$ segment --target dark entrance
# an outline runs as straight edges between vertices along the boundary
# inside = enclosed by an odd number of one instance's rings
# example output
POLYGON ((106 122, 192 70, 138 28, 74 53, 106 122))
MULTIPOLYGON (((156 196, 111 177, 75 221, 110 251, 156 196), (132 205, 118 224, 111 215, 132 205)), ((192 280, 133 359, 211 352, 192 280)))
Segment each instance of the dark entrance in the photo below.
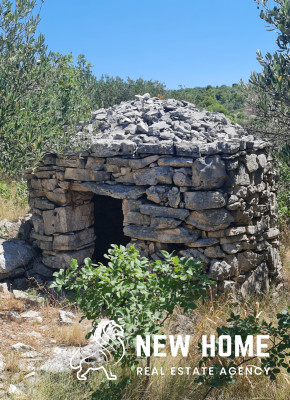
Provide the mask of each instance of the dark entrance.
POLYGON ((95 248, 93 258, 95 262, 99 261, 105 263, 109 261, 102 255, 106 254, 111 244, 126 245, 131 239, 123 234, 123 221, 122 200, 109 197, 106 196, 94 195, 93 202, 94 200, 95 232, 96 237, 95 248))

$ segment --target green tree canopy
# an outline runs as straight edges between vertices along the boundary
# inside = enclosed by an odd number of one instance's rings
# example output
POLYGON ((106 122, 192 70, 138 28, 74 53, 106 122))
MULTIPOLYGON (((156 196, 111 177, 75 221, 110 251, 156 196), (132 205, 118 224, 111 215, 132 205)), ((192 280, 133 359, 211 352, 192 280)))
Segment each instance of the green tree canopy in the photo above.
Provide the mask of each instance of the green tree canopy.
POLYGON ((262 73, 252 72, 248 87, 248 96, 249 104, 253 114, 257 116, 253 128, 265 137, 271 138, 280 144, 289 143, 290 135, 290 67, 289 49, 290 29, 290 0, 274 0, 275 5, 271 8, 269 0, 255 0, 261 10, 259 15, 267 24, 268 30, 277 32, 276 45, 277 43, 277 51, 272 54, 268 52, 264 57, 259 50, 257 53, 257 59, 262 67, 262 73))

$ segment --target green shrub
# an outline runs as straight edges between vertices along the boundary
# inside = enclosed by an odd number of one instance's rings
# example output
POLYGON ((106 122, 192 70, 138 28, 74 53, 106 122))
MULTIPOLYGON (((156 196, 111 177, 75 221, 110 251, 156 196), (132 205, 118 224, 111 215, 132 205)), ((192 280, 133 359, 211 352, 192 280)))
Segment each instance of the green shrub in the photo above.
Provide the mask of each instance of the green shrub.
MULTIPOLYGON (((290 316, 289 311, 285 310, 283 312, 276 315, 277 321, 276 327, 272 322, 269 323, 264 320, 261 321, 259 317, 261 313, 257 314, 256 311, 244 318, 239 314, 231 313, 230 317, 227 319, 228 325, 224 325, 216 329, 218 336, 225 335, 230 336, 232 345, 230 357, 222 357, 214 358, 209 356, 202 359, 199 363, 199 367, 205 366, 209 367, 213 367, 213 374, 200 375, 195 381, 198 383, 203 382, 210 386, 204 400, 214 388, 222 387, 226 384, 231 384, 236 383, 235 375, 227 374, 220 374, 222 367, 227 371, 231 368, 237 368, 250 361, 259 360, 261 368, 269 368, 268 374, 271 380, 276 380, 276 375, 281 372, 281 368, 285 368, 289 374, 290 370, 288 359, 290 344, 290 316), (235 357, 235 335, 240 335, 243 342, 247 339, 248 335, 270 335, 271 346, 267 350, 270 356, 260 359, 256 356, 240 357, 235 357)), ((216 353, 217 355, 218 345, 216 340, 216 353)), ((203 345, 199 344, 200 352, 203 345)))
MULTIPOLYGON (((158 260, 152 263, 145 257, 140 257, 139 253, 132 245, 128 250, 123 246, 112 245, 105 257, 109 260, 107 266, 100 263, 94 265, 89 258, 85 258, 85 266, 79 269, 76 260, 72 260, 69 269, 55 273, 56 281, 52 286, 59 290, 63 287, 73 292, 70 299, 77 304, 88 320, 92 320, 94 329, 102 318, 106 317, 117 322, 123 326, 125 336, 128 346, 126 353, 122 360, 122 366, 129 365, 133 370, 138 363, 135 352, 136 336, 155 335, 172 314, 176 306, 182 307, 186 313, 196 308, 196 300, 206 296, 208 286, 212 283, 204 273, 200 261, 196 261, 191 258, 181 258, 175 257, 163 251, 164 260, 158 260)), ((113 354, 117 361, 123 353, 120 346, 118 351, 113 354)))

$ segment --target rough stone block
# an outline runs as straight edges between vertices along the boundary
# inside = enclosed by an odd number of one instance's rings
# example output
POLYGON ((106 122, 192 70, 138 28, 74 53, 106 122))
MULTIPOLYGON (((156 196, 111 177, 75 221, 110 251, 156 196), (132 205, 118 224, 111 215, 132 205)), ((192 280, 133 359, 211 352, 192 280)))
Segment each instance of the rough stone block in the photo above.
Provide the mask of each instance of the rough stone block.
POLYGON ((36 198, 35 200, 34 198, 34 203, 33 203, 35 208, 37 208, 41 210, 53 210, 55 208, 55 204, 45 199, 40 198, 36 198))
POLYGON ((65 179, 81 181, 88 181, 99 182, 107 180, 111 179, 110 178, 110 173, 109 173, 102 171, 98 171, 87 169, 67 168, 66 167, 65 174, 65 179))
POLYGON ((198 144, 185 141, 180 141, 182 142, 176 142, 175 144, 176 154, 179 156, 189 156, 194 158, 199 157, 200 157, 200 153, 198 144))
POLYGON ((46 235, 50 235, 56 233, 64 233, 76 231, 84 229, 94 224, 94 205, 95 204, 91 203, 86 204, 74 207, 71 206, 55 208, 55 210, 51 211, 43 211, 44 227, 44 231, 46 235))
POLYGON ((223 208, 215 210, 199 211, 192 211, 186 221, 189 224, 199 229, 206 231, 216 231, 227 228, 234 219, 230 213, 225 209, 223 208))
POLYGON ((191 178, 188 173, 184 168, 183 170, 179 170, 174 173, 173 177, 173 181, 175 185, 184 187, 188 187, 192 186, 192 182, 191 178))
POLYGON ((70 264, 72 258, 76 259, 77 260, 79 265, 83 265, 84 260, 87 256, 91 258, 94 252, 95 246, 91 246, 89 247, 81 250, 66 252, 60 252, 53 254, 48 254, 44 251, 43 258, 43 264, 49 267, 57 269, 64 268, 68 268, 70 264))
POLYGON ((157 229, 168 229, 175 228, 181 224, 181 220, 173 219, 174 218, 157 217, 153 217, 151 221, 151 227, 157 229))
POLYGON ((195 231, 191 231, 181 227, 179 228, 162 230, 158 230, 147 227, 142 227, 130 225, 124 227, 124 234, 127 236, 139 239, 146 240, 154 241, 162 243, 183 243, 192 242, 196 240, 199 236, 201 232, 195 231))
POLYGON ((69 196, 67 192, 60 188, 58 188, 53 191, 54 192, 47 191, 46 194, 47 199, 56 204, 57 205, 64 205, 68 203, 69 201, 69 196))
POLYGON ((252 251, 246 251, 237 254, 240 272, 245 273, 257 267, 265 259, 265 255, 263 254, 256 253, 252 251))
POLYGON ((227 179, 228 177, 226 171, 224 162, 218 155, 210 157, 202 158, 195 160, 192 167, 192 186, 198 189, 210 189, 221 188, 227 179))
POLYGON ((225 258, 226 256, 226 255, 222 250, 220 246, 213 246, 211 247, 207 247, 204 251, 205 256, 206 256, 213 259, 221 258, 225 258))
POLYGON ((242 285, 240 291, 243 297, 246 298, 254 294, 259 294, 267 292, 269 289, 269 278, 268 271, 267 267, 265 263, 263 263, 253 271, 250 274, 242 285))
POLYGON ((184 197, 185 207, 192 210, 197 210, 212 209, 219 208, 223 207, 226 203, 225 195, 223 193, 215 191, 209 191, 205 192, 188 192, 184 193, 184 197))
POLYGON ((157 154, 164 155, 169 154, 174 154, 174 150, 173 143, 172 141, 167 141, 163 140, 165 141, 161 141, 158 143, 146 143, 138 144, 138 147, 137 151, 139 154, 146 153, 157 154))
POLYGON ((162 157, 164 158, 159 158, 158 163, 159 166, 182 167, 191 167, 193 162, 193 159, 191 158, 173 157, 162 157))
POLYGON ((177 208, 179 206, 180 200, 181 199, 179 189, 175 187, 173 187, 169 190, 168 195, 168 203, 170 207, 177 208))
POLYGON ((144 215, 139 212, 133 211, 129 212, 124 215, 124 224, 145 225, 150 225, 150 218, 148 215, 144 215))
POLYGON ((238 272, 237 268, 233 265, 228 264, 225 260, 221 261, 217 259, 218 260, 212 260, 210 267, 209 272, 210 277, 214 279, 214 280, 221 281, 227 278, 237 276, 238 272))
POLYGON ((130 168, 135 169, 141 169, 149 165, 157 160, 158 160, 159 156, 158 155, 155 155, 151 156, 139 159, 133 159, 129 160, 129 164, 130 168))
POLYGON ((72 159, 69 158, 65 159, 57 158, 56 161, 56 165, 59 166, 63 167, 80 168, 84 168, 85 164, 85 160, 80 158, 72 159))
POLYGON ((245 156, 245 163, 248 170, 251 173, 255 171, 259 168, 259 166, 257 162, 257 158, 256 154, 250 154, 245 156))
MULTIPOLYGON (((87 157, 87 161, 85 167, 87 169, 95 170, 96 171, 103 170, 104 164, 106 160, 105 158, 89 157, 87 157)), ((108 163, 108 158, 107 161, 108 163)))
POLYGON ((146 193, 148 200, 153 201, 153 202, 158 204, 162 202, 166 202, 168 198, 168 194, 169 188, 170 187, 157 185, 158 186, 150 186, 146 191, 146 193))
POLYGON ((204 238, 196 241, 193 243, 187 245, 190 247, 194 247, 198 248, 199 247, 203 247, 212 246, 220 242, 219 241, 219 240, 215 238, 204 238))
POLYGON ((94 227, 93 227, 82 230, 83 231, 74 232, 70 234, 58 235, 54 235, 53 243, 52 246, 53 250, 58 251, 72 250, 76 250, 90 243, 94 242, 96 238, 95 235, 94 231, 94 227))
POLYGON ((137 170, 137 171, 133 173, 134 181, 136 185, 155 185, 159 183, 164 184, 172 184, 172 169, 169 167, 155 167, 157 168, 152 168, 137 170))
POLYGON ((184 220, 188 217, 189 213, 189 211, 184 209, 177 209, 166 207, 151 205, 146 204, 142 204, 140 207, 140 213, 158 217, 163 217, 174 218, 184 220))
POLYGON ((26 266, 30 262, 36 257, 36 252, 34 248, 25 242, 20 240, 0 240, 0 280, 12 274, 15 269, 26 266))

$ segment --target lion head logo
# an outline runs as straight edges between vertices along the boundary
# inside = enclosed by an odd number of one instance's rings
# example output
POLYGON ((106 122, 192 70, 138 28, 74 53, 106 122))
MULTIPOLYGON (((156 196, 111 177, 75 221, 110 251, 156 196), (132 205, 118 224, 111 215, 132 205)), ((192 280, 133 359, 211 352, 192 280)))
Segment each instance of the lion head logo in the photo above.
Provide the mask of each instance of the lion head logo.
POLYGON ((72 369, 77 370, 77 378, 80 380, 87 380, 86 376, 90 370, 92 371, 103 370, 108 380, 116 380, 117 376, 113 374, 108 364, 109 360, 113 358, 112 355, 121 345, 122 349, 122 355, 113 365, 118 364, 122 359, 125 353, 125 348, 123 340, 124 332, 122 326, 111 320, 104 320, 99 323, 91 337, 91 343, 83 348, 79 348, 70 360, 70 365, 72 369))

